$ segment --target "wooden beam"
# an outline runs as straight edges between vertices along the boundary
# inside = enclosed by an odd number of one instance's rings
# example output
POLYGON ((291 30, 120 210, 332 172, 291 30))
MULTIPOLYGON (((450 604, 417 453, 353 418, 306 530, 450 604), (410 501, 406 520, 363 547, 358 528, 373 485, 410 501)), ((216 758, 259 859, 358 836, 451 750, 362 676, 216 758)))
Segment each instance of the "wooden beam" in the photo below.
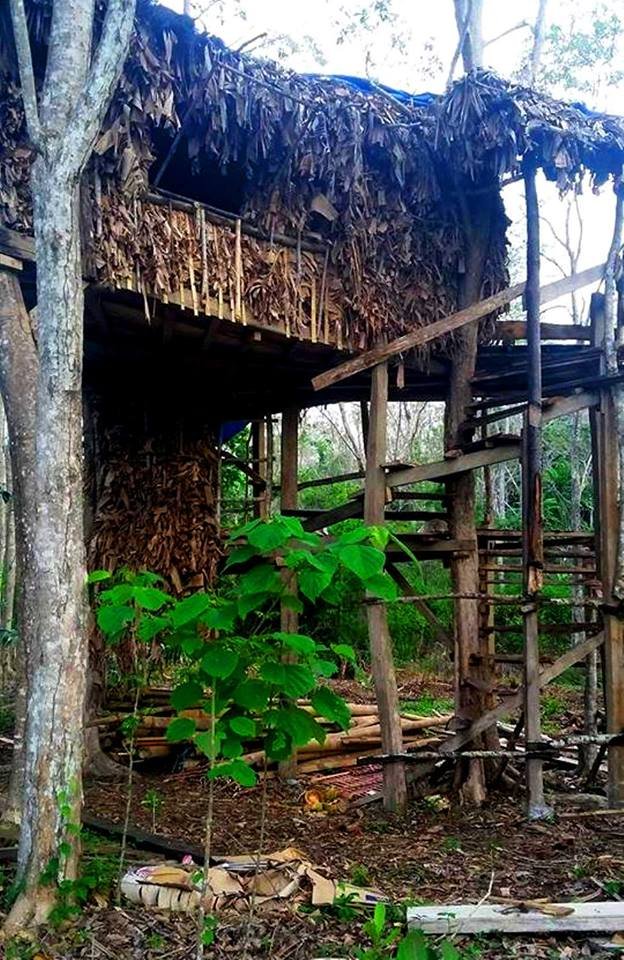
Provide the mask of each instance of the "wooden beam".
POLYGON ((586 391, 581 392, 567 396, 556 397, 552 399, 545 400, 542 406, 543 412, 541 421, 545 424, 559 417, 575 413, 581 410, 598 406, 600 399, 598 392, 586 391))
MULTIPOLYGON (((389 754, 402 753, 403 747, 398 692, 385 603, 369 604, 366 609, 371 657, 371 665, 380 720, 382 749, 389 754)), ((366 523, 373 525, 383 525, 386 496, 386 479, 383 466, 386 456, 387 432, 388 378, 387 364, 381 364, 374 369, 372 379, 368 437, 367 441, 364 513, 366 523)), ((383 802, 386 809, 401 813, 407 805, 407 789, 404 763, 390 763, 383 768, 383 802)))
MULTIPOLYGON (((405 351, 418 347, 482 318, 524 295, 527 283, 522 282, 505 289, 481 301, 440 320, 404 335, 387 344, 383 343, 313 378, 312 383, 314 390, 318 391, 343 380, 405 351)), ((601 264, 546 285, 541 290, 541 300, 542 304, 555 300, 582 287, 602 279, 605 265, 601 264)))
MULTIPOLYGON (((440 754, 452 753, 460 749, 482 733, 507 714, 523 706, 524 698, 524 686, 513 695, 504 699, 498 706, 484 714, 466 729, 458 731, 445 741, 440 748, 440 754)), ((552 664, 540 671, 538 676, 540 690, 563 673, 570 667, 587 657, 593 650, 598 649, 604 640, 604 631, 576 645, 561 656, 552 664)))
POLYGON ((327 477, 318 478, 313 480, 304 481, 298 484, 298 489, 300 490, 312 488, 320 486, 329 485, 364 479, 365 475, 365 471, 361 470, 340 475, 327 477))
POLYGON ((509 441, 503 444, 429 464, 418 465, 390 473, 386 477, 386 485, 391 488, 414 483, 439 480, 487 465, 517 459, 520 454, 520 441, 509 441))
MULTIPOLYGON (((591 340, 591 334, 589 326, 577 325, 566 323, 559 324, 541 322, 540 327, 541 340, 556 340, 587 341, 591 340)), ((494 337, 504 341, 525 340, 527 336, 527 325, 525 321, 496 321, 494 337)))
POLYGON ((0 225, 0 252, 15 259, 20 260, 35 261, 35 242, 33 237, 4 227, 0 225))

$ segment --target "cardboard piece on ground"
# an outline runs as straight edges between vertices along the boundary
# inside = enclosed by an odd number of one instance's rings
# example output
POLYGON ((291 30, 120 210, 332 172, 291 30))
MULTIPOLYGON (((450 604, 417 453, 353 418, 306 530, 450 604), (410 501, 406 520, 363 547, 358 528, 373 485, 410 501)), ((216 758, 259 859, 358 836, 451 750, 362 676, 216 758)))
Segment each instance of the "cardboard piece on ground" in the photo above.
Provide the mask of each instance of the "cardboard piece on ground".
MULTIPOLYGON (((384 898, 375 891, 336 882, 322 875, 296 848, 291 847, 267 855, 259 860, 254 854, 217 859, 217 865, 210 868, 208 875, 208 888, 204 902, 204 909, 217 910, 228 904, 238 909, 246 909, 253 896, 258 904, 306 897, 306 889, 314 906, 332 905, 337 895, 348 895, 357 903, 372 905, 384 898)), ((121 883, 122 892, 130 901, 173 911, 191 912, 200 906, 202 881, 197 866, 184 867, 177 864, 146 865, 127 872, 121 883)))

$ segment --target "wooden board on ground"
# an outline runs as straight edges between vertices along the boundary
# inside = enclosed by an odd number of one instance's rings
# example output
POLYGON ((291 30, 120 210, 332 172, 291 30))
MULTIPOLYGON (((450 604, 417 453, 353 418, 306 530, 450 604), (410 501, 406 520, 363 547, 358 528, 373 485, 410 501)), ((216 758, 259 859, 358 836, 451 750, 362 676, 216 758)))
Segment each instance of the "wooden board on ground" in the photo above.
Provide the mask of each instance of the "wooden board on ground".
POLYGON ((492 903, 425 906, 410 907, 407 911, 408 928, 421 930, 427 934, 472 934, 481 933, 526 934, 580 932, 616 932, 624 929, 624 902, 587 902, 537 905, 532 909, 492 903))

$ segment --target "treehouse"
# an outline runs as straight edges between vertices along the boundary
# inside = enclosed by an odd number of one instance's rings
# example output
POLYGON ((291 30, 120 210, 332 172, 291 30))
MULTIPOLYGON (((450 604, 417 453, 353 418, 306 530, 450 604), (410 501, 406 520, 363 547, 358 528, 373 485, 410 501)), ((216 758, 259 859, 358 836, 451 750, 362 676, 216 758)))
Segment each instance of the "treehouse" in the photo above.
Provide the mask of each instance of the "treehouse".
MULTIPOLYGON (((359 78, 296 74, 230 49, 165 7, 139 0, 136 29, 123 77, 80 185, 79 209, 85 286, 84 361, 90 560, 93 566, 143 565, 161 572, 178 592, 211 583, 222 555, 218 505, 223 425, 283 413, 281 507, 317 530, 352 515, 377 524, 393 514, 392 501, 419 500, 419 483, 438 480, 442 532, 409 534, 404 541, 416 557, 444 559, 452 567, 455 610, 456 731, 447 755, 472 745, 499 751, 495 720, 523 702, 527 741, 537 749, 526 761, 533 814, 542 807, 539 690, 565 663, 539 673, 539 615, 542 581, 576 556, 586 582, 600 580, 602 589, 590 597, 597 614, 583 630, 586 639, 566 655, 566 664, 587 657, 605 640, 610 779, 613 802, 624 802, 624 749, 609 739, 624 728, 624 634, 613 586, 618 525, 616 395, 622 375, 607 346, 612 331, 616 250, 600 252, 595 269, 540 288, 536 170, 563 192, 619 182, 624 160, 624 121, 557 101, 484 72, 465 77, 442 96, 410 95, 359 78), (340 401, 362 401, 368 462, 362 494, 324 514, 297 509, 297 428, 300 409, 340 401), (590 407, 594 434, 598 531, 542 532, 540 507, 540 430, 544 420, 590 407), (495 676, 493 563, 499 559, 524 573, 525 687, 514 705, 497 699, 495 676), (446 458, 436 464, 387 464, 385 452, 386 403, 398 400, 446 401, 446 458), (523 531, 496 531, 474 524, 474 473, 508 459, 521 459, 525 492, 523 531), (528 250, 526 282, 509 288, 503 187, 524 177, 526 183, 528 250), (592 324, 583 327, 540 323, 540 304, 604 279, 607 295, 593 297, 592 324), (496 428, 511 411, 525 414, 523 437, 502 435, 496 428), (505 307, 525 295, 527 321, 505 321, 505 307)), ((0 268, 18 274, 26 308, 36 307, 36 260, 28 177, 32 154, 26 135, 7 11, 0 10, 0 268)), ((366 605, 384 745, 387 797, 398 806, 407 765, 396 720, 396 689, 383 603, 366 605)), ((47 0, 26 3, 37 71, 43 71, 50 13, 47 0)), ((261 511, 268 437, 257 430, 254 476, 261 511)), ((414 591, 400 567, 408 557, 392 547, 388 566, 406 594, 414 591)), ((473 749, 468 778, 479 779, 483 758, 473 749)), ((438 631, 426 598, 406 596, 421 607, 438 631)))

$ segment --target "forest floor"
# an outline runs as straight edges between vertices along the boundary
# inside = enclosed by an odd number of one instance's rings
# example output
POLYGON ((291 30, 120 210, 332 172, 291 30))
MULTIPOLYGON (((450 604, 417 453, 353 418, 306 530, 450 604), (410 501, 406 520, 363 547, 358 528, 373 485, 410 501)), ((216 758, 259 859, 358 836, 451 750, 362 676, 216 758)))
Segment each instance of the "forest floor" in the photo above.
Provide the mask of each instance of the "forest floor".
MULTIPOLYGON (((322 872, 335 879, 375 888, 398 907, 426 903, 477 903, 488 895, 520 900, 544 897, 556 902, 587 899, 618 899, 624 895, 624 815, 587 816, 575 799, 571 780, 560 774, 548 775, 549 796, 557 814, 551 823, 528 824, 523 814, 523 795, 493 794, 481 810, 430 799, 412 802, 405 818, 390 816, 376 803, 324 815, 307 812, 303 796, 308 782, 287 785, 270 780, 267 786, 267 812, 263 851, 275 851, 293 845, 322 872)), ((10 959, 69 960, 185 960, 194 956, 195 924, 192 916, 168 914, 125 904, 120 909, 100 894, 97 903, 60 929, 49 933, 32 953, 10 959)), ((289 960, 353 956, 353 947, 367 943, 362 927, 368 913, 348 907, 315 909, 288 904, 264 915, 258 910, 251 925, 241 914, 220 915, 215 944, 206 951, 206 958, 242 957, 245 940, 249 957, 289 960)), ((170 773, 142 773, 134 785, 130 824, 197 847, 203 840, 209 791, 199 770, 170 773), (154 823, 149 801, 155 790, 160 797, 154 823)), ((260 841, 262 790, 217 784, 212 849, 217 856, 256 852, 260 841)), ((477 936, 455 941, 461 960, 535 957, 544 960, 614 955, 599 952, 590 938, 505 938, 477 936)), ((91 783, 86 785, 86 813, 118 823, 124 821, 126 784, 91 783)), ((400 680, 404 700, 436 702, 449 694, 442 683, 425 685, 417 680, 400 680)), ((578 694, 563 688, 553 691, 561 714, 550 718, 560 728, 570 726, 580 705, 578 694)), ((87 862, 108 861, 114 876, 118 848, 113 843, 88 838, 87 862)), ((129 849, 132 863, 153 863, 153 855, 129 849)), ((367 691, 350 682, 347 691, 351 698, 366 698, 367 691)))

